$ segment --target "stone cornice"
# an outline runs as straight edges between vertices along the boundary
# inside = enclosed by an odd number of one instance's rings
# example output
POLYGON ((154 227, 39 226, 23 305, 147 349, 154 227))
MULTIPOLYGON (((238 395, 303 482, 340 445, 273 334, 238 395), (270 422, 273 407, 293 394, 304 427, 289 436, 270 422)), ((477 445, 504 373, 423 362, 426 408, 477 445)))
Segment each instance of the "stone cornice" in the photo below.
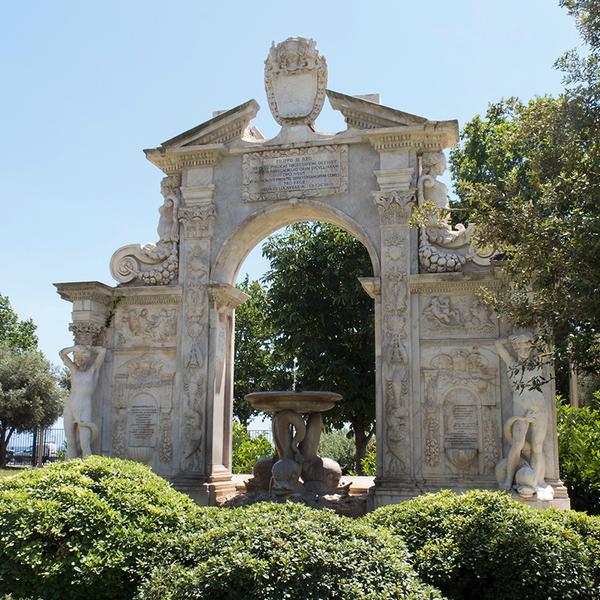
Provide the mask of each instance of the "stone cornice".
POLYGON ((185 169, 214 166, 226 151, 224 144, 211 144, 213 145, 190 149, 179 149, 171 150, 160 148, 150 149, 144 150, 148 160, 168 175, 180 173, 185 169))
POLYGON ((91 282, 74 282, 56 283, 54 284, 60 297, 65 300, 72 302, 80 300, 89 300, 103 304, 108 305, 113 296, 116 289, 97 281, 91 282))
POLYGON ((429 121, 421 125, 366 130, 363 135, 372 145, 375 149, 381 152, 412 150, 419 152, 439 151, 454 146, 458 143, 458 123, 455 119, 451 121, 429 121))
POLYGON ((359 98, 330 90, 326 91, 332 108, 342 113, 349 128, 367 130, 400 126, 407 126, 426 123, 428 119, 359 98))
POLYGON ((162 287, 143 287, 139 286, 133 287, 123 287, 118 289, 119 306, 126 305, 132 305, 177 304, 181 301, 182 289, 179 285, 171 285, 162 287))
POLYGON ((208 291, 211 301, 218 305, 217 308, 228 308, 233 309, 245 302, 251 297, 237 288, 229 284, 217 282, 210 282, 208 285, 208 291))
POLYGON ((493 289, 499 288, 502 284, 501 278, 495 276, 494 272, 458 272, 456 273, 430 274, 415 274, 410 276, 410 288, 411 292, 425 295, 448 294, 469 294, 474 293, 482 288, 493 289))
POLYGON ((359 277, 358 279, 366 293, 374 300, 378 298, 381 294, 381 277, 359 277))

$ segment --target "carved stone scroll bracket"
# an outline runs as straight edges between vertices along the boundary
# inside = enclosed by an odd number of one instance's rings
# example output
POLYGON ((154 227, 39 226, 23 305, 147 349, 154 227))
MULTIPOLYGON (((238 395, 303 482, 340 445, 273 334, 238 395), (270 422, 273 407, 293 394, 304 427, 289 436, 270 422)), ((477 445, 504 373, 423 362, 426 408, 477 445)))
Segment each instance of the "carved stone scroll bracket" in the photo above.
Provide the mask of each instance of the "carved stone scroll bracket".
POLYGON ((179 205, 181 201, 181 176, 177 173, 164 178, 161 183, 161 192, 165 200, 159 210, 160 214, 159 223, 157 229, 159 240, 155 245, 151 243, 143 245, 132 244, 121 247, 114 253, 110 263, 110 271, 115 280, 122 284, 135 282, 139 285, 166 285, 176 280, 178 272, 178 251, 179 229, 177 218, 179 205))

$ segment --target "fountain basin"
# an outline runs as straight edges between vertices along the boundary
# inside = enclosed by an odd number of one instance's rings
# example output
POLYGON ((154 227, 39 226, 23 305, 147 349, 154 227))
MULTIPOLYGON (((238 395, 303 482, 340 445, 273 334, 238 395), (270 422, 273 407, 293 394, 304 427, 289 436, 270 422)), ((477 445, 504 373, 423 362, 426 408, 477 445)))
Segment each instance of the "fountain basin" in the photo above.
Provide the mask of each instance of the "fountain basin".
POLYGON ((245 396, 255 409, 274 413, 286 410, 290 410, 301 414, 318 413, 327 411, 334 407, 335 403, 342 399, 341 395, 333 392, 317 391, 303 391, 299 392, 289 391, 270 391, 266 392, 257 392, 251 393, 245 396))

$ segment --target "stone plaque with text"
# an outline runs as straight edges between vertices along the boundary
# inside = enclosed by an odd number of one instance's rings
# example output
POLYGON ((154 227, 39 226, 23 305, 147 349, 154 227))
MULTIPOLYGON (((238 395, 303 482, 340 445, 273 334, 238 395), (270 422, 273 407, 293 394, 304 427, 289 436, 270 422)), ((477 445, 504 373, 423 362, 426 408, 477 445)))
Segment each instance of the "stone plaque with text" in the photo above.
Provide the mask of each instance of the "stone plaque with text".
POLYGON ((472 404, 455 404, 448 406, 447 423, 447 427, 445 443, 446 448, 453 449, 474 449, 478 448, 479 442, 479 429, 478 410, 476 406, 472 404))
POLYGON ((343 145, 321 146, 308 148, 247 153, 243 157, 242 201, 249 202, 330 195, 347 191, 348 183, 347 146, 343 145))
POLYGON ((158 411, 155 401, 150 395, 143 395, 135 398, 128 411, 128 447, 154 447, 156 443, 156 434, 158 411))

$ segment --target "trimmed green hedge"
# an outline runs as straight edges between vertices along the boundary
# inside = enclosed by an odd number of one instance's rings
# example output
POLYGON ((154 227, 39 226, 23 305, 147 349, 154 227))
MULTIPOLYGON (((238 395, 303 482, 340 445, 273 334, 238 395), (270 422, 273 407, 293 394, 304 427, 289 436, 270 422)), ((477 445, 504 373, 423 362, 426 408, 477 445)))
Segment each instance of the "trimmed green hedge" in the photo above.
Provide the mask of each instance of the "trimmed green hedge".
POLYGON ((153 474, 150 469, 137 463, 94 456, 86 459, 60 463, 41 469, 29 469, 0 483, 0 594, 12 593, 15 597, 30 596, 43 598, 111 600, 131 597, 137 588, 141 578, 158 561, 164 560, 166 550, 180 531, 188 529, 198 509, 188 497, 173 490, 165 480, 153 474))
POLYGON ((448 492, 418 497, 398 505, 383 507, 361 519, 353 520, 297 504, 260 504, 238 509, 200 508, 143 465, 116 459, 91 457, 22 472, 0 483, 0 597, 48 599, 109 599, 166 600, 184 598, 222 599, 399 598, 421 599, 445 597, 458 600, 559 599, 600 598, 600 518, 573 511, 539 511, 516 502, 504 493, 476 491, 460 495, 448 492))
POLYGON ((459 495, 448 491, 436 494, 424 495, 397 505, 383 507, 366 516, 365 521, 393 533, 405 541, 412 555, 415 568, 423 580, 435 585, 450 598, 458 600, 497 600, 521 598, 532 600, 591 598, 600 598, 599 556, 600 524, 596 518, 577 513, 551 510, 540 511, 524 505, 499 492, 474 491, 459 495))
POLYGON ((442 598, 437 591, 421 582, 410 565, 407 551, 403 541, 364 523, 337 516, 332 511, 319 511, 294 503, 279 504, 263 503, 247 507, 211 513, 211 528, 196 535, 188 536, 184 544, 185 550, 177 563, 157 569, 142 587, 138 600, 173 600, 182 598, 227 599, 245 598, 270 600, 291 599, 301 600, 330 598, 367 599, 403 598, 410 599, 425 599, 442 598))

